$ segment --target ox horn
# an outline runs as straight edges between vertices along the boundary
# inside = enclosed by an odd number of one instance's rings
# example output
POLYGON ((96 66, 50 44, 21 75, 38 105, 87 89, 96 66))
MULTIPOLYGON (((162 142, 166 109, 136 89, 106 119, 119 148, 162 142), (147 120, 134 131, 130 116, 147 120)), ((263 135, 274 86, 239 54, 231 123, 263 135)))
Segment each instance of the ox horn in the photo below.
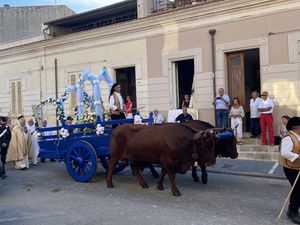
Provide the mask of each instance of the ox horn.
POLYGON ((202 138, 203 137, 203 133, 205 132, 202 131, 197 132, 194 136, 194 140, 197 140, 202 138))

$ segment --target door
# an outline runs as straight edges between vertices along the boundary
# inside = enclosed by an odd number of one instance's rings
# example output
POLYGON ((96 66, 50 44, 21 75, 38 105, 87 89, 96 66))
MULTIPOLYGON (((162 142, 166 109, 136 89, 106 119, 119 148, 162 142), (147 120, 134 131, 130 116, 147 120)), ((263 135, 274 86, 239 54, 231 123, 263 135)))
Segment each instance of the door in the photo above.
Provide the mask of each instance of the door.
POLYGON ((120 83, 121 87, 121 94, 124 100, 125 103, 126 101, 126 96, 130 96, 133 103, 133 108, 136 108, 136 84, 135 71, 135 67, 126 67, 128 68, 124 68, 116 69, 116 79, 117 83, 120 83))
POLYGON ((228 67, 227 65, 228 73, 228 93, 230 97, 231 100, 236 97, 240 100, 241 105, 245 106, 245 82, 244 61, 244 53, 229 53, 231 54, 227 54, 227 59, 228 67))

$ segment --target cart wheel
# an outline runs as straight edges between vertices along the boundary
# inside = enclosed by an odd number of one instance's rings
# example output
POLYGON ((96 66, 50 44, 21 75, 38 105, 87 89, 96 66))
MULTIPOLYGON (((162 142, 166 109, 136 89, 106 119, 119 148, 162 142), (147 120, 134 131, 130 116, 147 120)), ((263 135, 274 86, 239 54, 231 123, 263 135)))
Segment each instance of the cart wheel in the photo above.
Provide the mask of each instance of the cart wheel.
POLYGON ((97 156, 95 151, 93 147, 88 142, 84 141, 81 140, 71 145, 67 153, 66 158, 66 166, 69 173, 71 177, 75 180, 79 182, 85 182, 89 181, 93 177, 97 170, 97 156))
MULTIPOLYGON (((109 165, 110 157, 109 155, 105 156, 101 156, 100 158, 100 161, 102 165, 105 169, 107 172, 108 170, 109 165)), ((124 164, 120 161, 119 161, 116 166, 115 171, 114 169, 114 173, 117 173, 123 170, 127 165, 128 164, 124 164)))

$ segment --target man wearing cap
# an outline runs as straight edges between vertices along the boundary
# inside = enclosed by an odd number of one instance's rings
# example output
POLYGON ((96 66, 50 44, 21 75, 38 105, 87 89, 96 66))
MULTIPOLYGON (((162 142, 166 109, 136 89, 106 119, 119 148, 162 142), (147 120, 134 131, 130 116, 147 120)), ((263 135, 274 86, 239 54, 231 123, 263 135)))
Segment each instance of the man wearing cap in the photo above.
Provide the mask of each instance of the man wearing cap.
POLYGON ((164 121, 164 116, 163 118, 162 114, 159 113, 158 109, 154 109, 153 114, 154 112, 153 120, 153 124, 162 124, 164 121))
POLYGON ((23 115, 22 115, 18 117, 18 122, 16 126, 12 129, 11 134, 11 141, 8 149, 7 160, 8 162, 11 161, 15 163, 15 169, 22 170, 29 168, 29 156, 31 149, 31 137, 28 132, 25 126, 26 121, 23 115))
MULTIPOLYGON (((289 135, 282 139, 280 150, 280 155, 279 162, 283 167, 284 172, 292 187, 300 170, 300 117, 292 117, 288 122, 286 127, 289 132, 289 135)), ((300 217, 299 213, 300 203, 300 179, 298 179, 294 189, 290 197, 290 201, 289 208, 287 212, 287 216, 296 224, 300 224, 300 217)))
POLYGON ((3 179, 7 177, 5 169, 6 158, 7 152, 11 138, 11 135, 10 128, 6 125, 7 119, 6 117, 0 116, 0 149, 1 153, 2 171, 0 175, 0 176, 3 179))

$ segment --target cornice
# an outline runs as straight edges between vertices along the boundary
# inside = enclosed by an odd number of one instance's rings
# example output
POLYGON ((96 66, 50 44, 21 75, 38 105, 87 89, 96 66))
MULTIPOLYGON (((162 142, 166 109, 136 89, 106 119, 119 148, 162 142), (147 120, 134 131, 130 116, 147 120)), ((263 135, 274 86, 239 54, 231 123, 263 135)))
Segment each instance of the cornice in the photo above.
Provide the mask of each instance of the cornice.
POLYGON ((167 12, 163 14, 154 15, 140 19, 97 29, 85 31, 39 41, 6 49, 0 50, 0 64, 4 63, 8 57, 22 57, 22 54, 26 54, 34 52, 39 55, 46 51, 46 54, 53 54, 64 51, 71 51, 75 49, 88 48, 95 46, 103 45, 141 39, 159 35, 213 25, 222 23, 228 21, 232 21, 240 19, 245 19, 273 12, 296 9, 300 9, 300 1, 296 0, 228 0, 226 1, 208 4, 200 7, 193 7, 173 12, 167 12))

